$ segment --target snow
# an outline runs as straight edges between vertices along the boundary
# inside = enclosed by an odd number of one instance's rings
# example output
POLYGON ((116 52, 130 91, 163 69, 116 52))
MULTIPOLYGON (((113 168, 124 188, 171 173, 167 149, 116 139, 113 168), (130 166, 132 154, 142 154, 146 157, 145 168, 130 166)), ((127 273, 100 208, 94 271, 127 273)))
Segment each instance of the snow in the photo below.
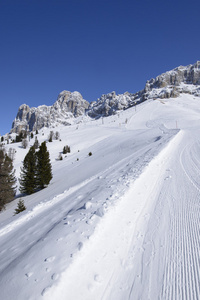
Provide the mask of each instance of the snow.
MULTIPOLYGON (((38 138, 40 143, 47 138, 50 130, 59 131, 61 139, 47 144, 51 159, 53 171, 53 178, 48 188, 29 196, 23 197, 27 210, 17 215, 13 216, 19 198, 10 203, 0 215, 0 277, 1 299, 34 300, 38 299, 59 300, 72 299, 81 300, 164 299, 200 299, 199 280, 200 276, 199 245, 200 179, 200 144, 199 139, 200 125, 200 98, 193 95, 183 94, 177 99, 150 100, 110 117, 93 121, 84 119, 79 125, 64 126, 60 125, 53 129, 44 128, 39 131, 38 138), (70 146, 72 152, 63 156, 62 162, 57 159, 59 154, 66 145, 70 146), (92 151, 92 156, 87 155, 92 151)), ((17 177, 20 173, 20 167, 28 149, 22 149, 19 144, 5 145, 17 150, 14 162, 17 177)))

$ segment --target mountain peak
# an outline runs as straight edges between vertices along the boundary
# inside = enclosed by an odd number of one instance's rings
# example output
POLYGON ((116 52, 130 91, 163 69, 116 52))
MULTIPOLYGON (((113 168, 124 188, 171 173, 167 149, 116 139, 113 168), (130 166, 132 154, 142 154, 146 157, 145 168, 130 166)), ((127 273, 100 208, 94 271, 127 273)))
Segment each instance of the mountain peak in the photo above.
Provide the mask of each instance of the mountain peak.
POLYGON ((93 118, 97 118, 103 116, 108 116, 116 113, 120 110, 126 109, 144 101, 150 99, 177 97, 182 93, 189 93, 200 97, 200 61, 186 66, 180 66, 172 70, 166 72, 158 76, 147 81, 144 89, 134 94, 127 92, 117 95, 114 91, 108 94, 104 94, 96 101, 90 103, 83 99, 82 95, 77 91, 72 92, 64 90, 59 94, 55 103, 51 106, 42 105, 36 108, 30 108, 27 104, 20 105, 16 118, 13 123, 11 132, 19 133, 23 129, 28 131, 32 131, 44 127, 48 127, 56 123, 55 122, 67 125, 71 124, 69 120, 86 114, 93 118))
POLYGON ((70 125, 67 121, 68 119, 79 116, 85 114, 86 109, 89 107, 89 102, 83 99, 82 95, 78 92, 72 92, 64 90, 59 94, 55 103, 51 106, 42 105, 37 107, 30 108, 28 105, 24 104, 19 107, 17 115, 14 121, 13 120, 12 128, 11 132, 19 133, 22 130, 31 131, 40 129, 43 127, 49 127, 56 122, 66 125, 70 125))

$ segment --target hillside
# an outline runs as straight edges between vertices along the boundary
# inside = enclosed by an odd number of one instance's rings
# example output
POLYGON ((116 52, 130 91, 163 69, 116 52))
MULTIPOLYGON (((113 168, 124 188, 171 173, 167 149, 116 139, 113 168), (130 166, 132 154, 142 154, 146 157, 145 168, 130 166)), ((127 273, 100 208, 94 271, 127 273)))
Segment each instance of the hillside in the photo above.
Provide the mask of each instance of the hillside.
MULTIPOLYGON (((52 300, 74 299, 78 300, 171 299, 200 299, 199 279, 200 275, 199 248, 199 235, 200 225, 199 221, 200 173, 200 142, 199 138, 200 124, 200 97, 193 93, 181 93, 175 98, 162 99, 158 97, 154 100, 150 99, 128 109, 119 111, 117 114, 95 120, 90 118, 82 119, 81 123, 68 126, 56 124, 55 128, 40 128, 38 136, 39 143, 48 138, 51 129, 59 131, 61 141, 57 140, 47 144, 53 168, 53 178, 48 188, 29 196, 23 197, 27 210, 13 217, 18 200, 12 201, 0 215, 0 286, 2 299, 33 300, 45 299, 52 300), (71 153, 61 161, 57 160, 59 153, 67 143, 71 148, 71 153), (92 156, 87 155, 92 151, 92 156)), ((14 163, 18 177, 22 160, 29 149, 22 149, 20 144, 11 144, 17 150, 14 163)), ((189 89, 199 87, 190 83, 189 89)))

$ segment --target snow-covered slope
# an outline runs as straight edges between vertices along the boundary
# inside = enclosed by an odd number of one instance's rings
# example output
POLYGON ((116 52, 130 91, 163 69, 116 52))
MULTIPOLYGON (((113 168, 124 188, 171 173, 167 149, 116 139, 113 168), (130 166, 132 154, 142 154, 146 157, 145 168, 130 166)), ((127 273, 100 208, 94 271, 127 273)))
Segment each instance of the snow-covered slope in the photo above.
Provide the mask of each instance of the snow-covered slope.
POLYGON ((79 123, 88 116, 95 119, 116 114, 120 111, 134 106, 146 100, 151 99, 177 97, 182 93, 188 93, 196 96, 200 96, 200 63, 198 60, 195 64, 186 66, 185 67, 181 66, 160 75, 153 79, 147 81, 144 89, 134 94, 127 92, 118 95, 114 92, 102 95, 98 100, 90 103, 83 99, 81 94, 77 92, 64 91, 59 94, 55 103, 51 106, 42 105, 42 106, 30 108, 28 105, 24 104, 20 106, 16 117, 12 125, 11 132, 20 133, 21 130, 34 131, 46 127, 56 126, 60 124, 68 125, 76 123, 79 123))
MULTIPOLYGON (((47 188, 37 193, 23 198, 28 209, 18 215, 13 216, 18 200, 12 201, 0 215, 0 286, 2 299, 33 300, 45 299, 52 300, 74 299, 78 300, 171 299, 200 299, 199 279, 200 275, 199 247, 200 241, 199 233, 200 227, 199 217, 200 207, 199 203, 200 193, 200 97, 188 94, 182 94, 176 98, 148 100, 136 106, 103 119, 85 121, 77 125, 66 127, 62 125, 55 128, 60 132, 60 139, 46 144, 50 153, 53 170, 53 179, 47 188), (61 161, 57 160, 59 153, 67 143, 71 148, 71 153, 61 161), (93 156, 87 156, 91 150, 93 156)), ((11 144, 17 151, 15 159, 16 175, 19 176, 21 163, 28 149, 22 149, 19 144, 11 144)), ((51 129, 42 128, 38 136, 39 143, 48 138, 51 129)))

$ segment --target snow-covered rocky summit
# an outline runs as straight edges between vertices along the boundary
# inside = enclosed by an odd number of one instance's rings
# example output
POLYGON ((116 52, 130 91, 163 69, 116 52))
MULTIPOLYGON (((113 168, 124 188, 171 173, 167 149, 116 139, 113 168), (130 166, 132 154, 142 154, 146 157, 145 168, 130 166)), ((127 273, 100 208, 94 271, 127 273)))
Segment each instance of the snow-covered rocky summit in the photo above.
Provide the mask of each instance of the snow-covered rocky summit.
POLYGON ((12 128, 11 132, 15 132, 18 133, 22 130, 32 131, 37 130, 43 127, 48 127, 56 122, 60 124, 68 125, 67 120, 71 118, 81 116, 79 115, 84 115, 86 110, 89 106, 89 102, 83 99, 82 95, 78 92, 70 92, 64 90, 59 94, 57 99, 55 103, 51 106, 41 105, 43 106, 34 107, 30 108, 28 105, 24 104, 19 107, 17 115, 14 121, 13 120, 12 128))
POLYGON ((145 87, 143 91, 143 98, 163 98, 178 97, 182 93, 186 93, 193 94, 200 97, 200 61, 197 61, 195 64, 186 66, 180 66, 172 70, 162 74, 158 76, 154 79, 147 81, 145 87))
POLYGON ((94 118, 103 116, 107 116, 115 114, 117 111, 126 109, 135 105, 136 101, 137 96, 136 98, 136 94, 133 94, 126 92, 123 94, 116 95, 115 91, 112 92, 108 94, 103 94, 98 100, 91 103, 89 107, 88 114, 90 117, 94 118))
POLYGON ((200 96, 200 61, 197 61, 195 64, 186 66, 180 66, 172 70, 162 74, 153 79, 147 81, 144 89, 134 94, 127 92, 118 95, 114 92, 107 94, 103 94, 98 100, 91 103, 83 99, 82 95, 78 92, 74 92, 64 91, 59 94, 55 103, 51 106, 42 105, 36 108, 31 108, 27 105, 23 104, 19 108, 16 118, 13 123, 11 132, 19 133, 23 129, 28 131, 32 131, 44 127, 49 127, 57 123, 66 125, 70 124, 70 120, 82 116, 86 115, 92 118, 96 118, 113 115, 117 113, 117 111, 126 109, 131 107, 148 99, 151 99, 177 97, 182 93, 192 94, 196 96, 200 96))
POLYGON ((167 98, 173 97, 173 98, 177 97, 182 93, 186 93, 193 94, 200 97, 200 61, 197 61, 195 64, 186 66, 180 66, 172 70, 162 74, 153 79, 147 81, 144 89, 134 94, 126 92, 126 93, 117 95, 113 92, 106 95, 102 95, 96 102, 91 103, 88 115, 92 117, 103 116, 108 116, 116 113, 117 110, 126 109, 131 107, 135 105, 148 99, 167 98))

